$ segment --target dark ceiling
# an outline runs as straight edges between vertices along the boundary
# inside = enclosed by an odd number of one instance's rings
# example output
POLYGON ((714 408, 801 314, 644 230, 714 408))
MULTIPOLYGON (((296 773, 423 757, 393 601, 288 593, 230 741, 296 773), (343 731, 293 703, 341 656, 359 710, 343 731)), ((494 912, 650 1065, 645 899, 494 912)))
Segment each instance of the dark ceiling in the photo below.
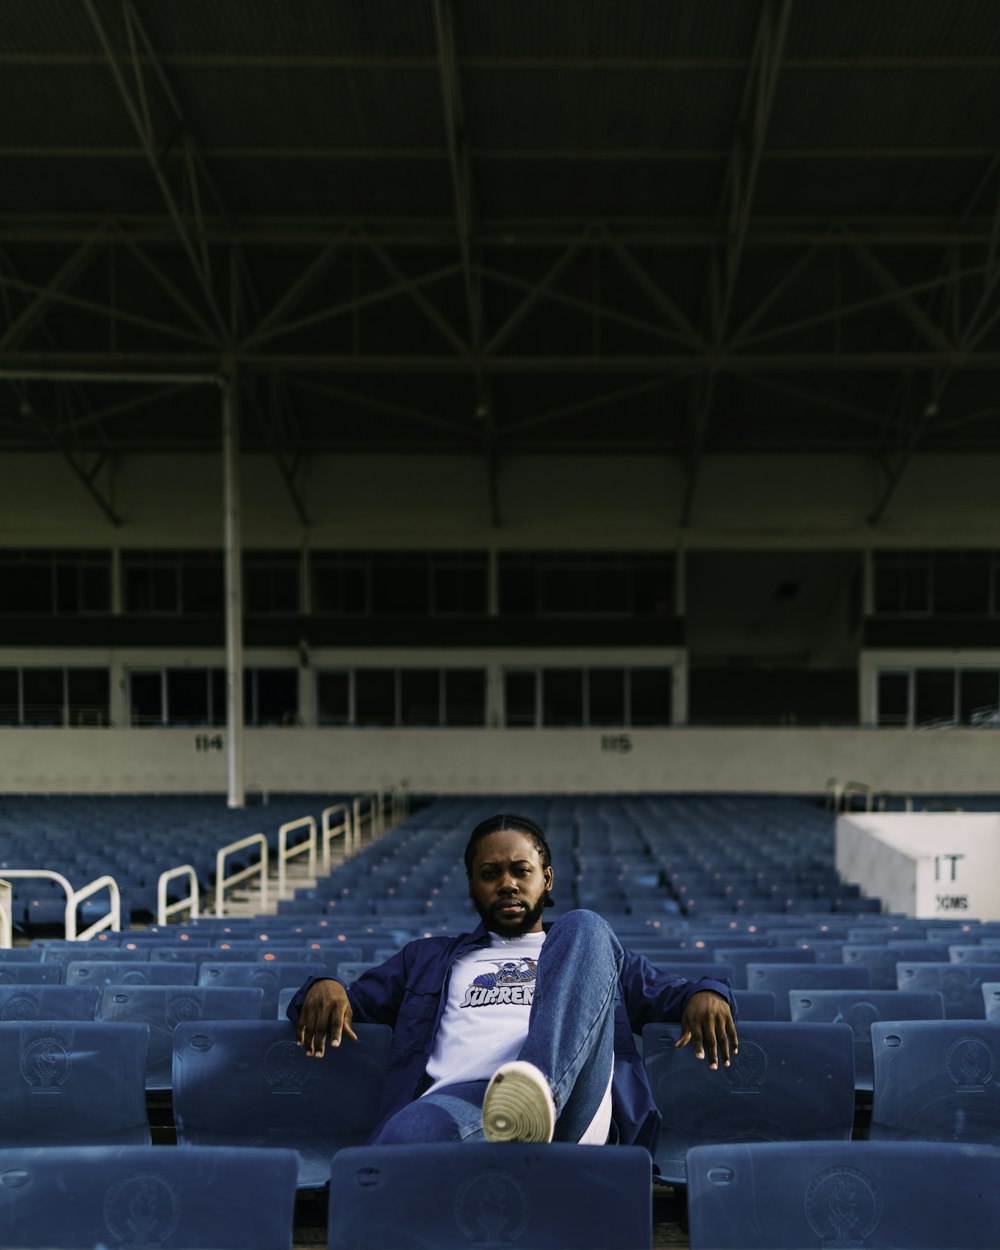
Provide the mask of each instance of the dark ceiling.
POLYGON ((204 377, 235 378, 244 448, 274 454, 292 491, 305 458, 344 451, 522 453, 625 452, 682 457, 689 469, 686 518, 706 455, 777 452, 863 453, 882 463, 885 504, 911 457, 926 452, 1000 452, 1000 6, 989 0, 265 0, 2 0, 0 33, 0 449, 57 449, 85 479, 110 455, 219 447, 219 390, 204 377))

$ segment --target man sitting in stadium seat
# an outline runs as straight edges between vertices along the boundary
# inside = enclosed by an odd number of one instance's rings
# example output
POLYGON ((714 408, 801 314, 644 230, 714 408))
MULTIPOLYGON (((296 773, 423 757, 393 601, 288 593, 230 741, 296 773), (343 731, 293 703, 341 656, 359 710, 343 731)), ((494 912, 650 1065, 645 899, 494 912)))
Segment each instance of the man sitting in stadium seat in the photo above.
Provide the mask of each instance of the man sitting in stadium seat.
POLYGON ((346 1037, 357 1041, 351 1021, 388 1024, 395 1030, 380 1124, 372 1140, 383 1143, 470 1140, 620 1142, 655 1149, 660 1122, 633 1038, 650 1021, 681 1021, 680 1047, 692 1044, 694 1056, 714 1069, 727 1066, 738 1045, 729 982, 706 978, 693 982, 662 971, 637 954, 623 950, 610 926, 594 911, 571 910, 543 928, 542 913, 551 904, 552 858, 542 830, 525 817, 505 815, 485 820, 474 829, 465 852, 469 892, 482 921, 472 934, 416 939, 383 964, 366 971, 347 988, 332 978, 309 978, 289 1004, 288 1017, 298 1023, 298 1043, 318 1059, 346 1037))

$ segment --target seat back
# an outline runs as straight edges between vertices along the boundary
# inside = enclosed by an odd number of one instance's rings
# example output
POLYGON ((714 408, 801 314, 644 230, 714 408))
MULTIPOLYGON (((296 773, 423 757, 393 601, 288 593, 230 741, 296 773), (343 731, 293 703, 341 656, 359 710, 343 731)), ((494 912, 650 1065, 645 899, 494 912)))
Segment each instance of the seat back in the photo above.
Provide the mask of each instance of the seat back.
POLYGON ((58 984, 29 984, 25 985, 0 985, 0 1021, 62 1020, 93 1021, 96 1015, 99 992, 95 986, 70 986, 58 984))
POLYGON ((881 1250, 994 1250, 1000 1225, 1000 1149, 935 1143, 857 1142, 816 1142, 806 1151, 794 1143, 723 1144, 697 1147, 688 1155, 688 1208, 691 1250, 797 1250, 814 1246, 877 1246, 881 1250))
POLYGON ((681 1030, 678 1025, 650 1024, 643 1029, 643 1061, 655 1102, 664 1120, 655 1159, 664 1181, 683 1183, 685 1151, 696 1145, 723 1141, 848 1140, 852 1134, 854 1110, 853 1036, 847 1025, 807 1024, 759 1021, 739 1025, 739 1051, 729 1067, 711 1071, 705 1061, 696 1060, 691 1045, 676 1049, 681 1030))
POLYGON ((330 1158, 341 1148, 365 1143, 378 1121, 392 1032, 387 1026, 355 1024, 358 1042, 347 1041, 320 1060, 307 1058, 290 1021, 257 1020, 181 1022, 174 1031, 172 1081, 174 1114, 179 1144, 209 1145, 278 1146, 295 1149, 299 1157, 298 1187, 319 1187, 328 1181, 330 1158))
POLYGON ((260 1019, 263 991, 258 987, 202 987, 187 985, 109 985, 104 988, 98 1007, 99 1018, 105 1021, 138 1021, 149 1025, 149 1045, 146 1058, 145 1083, 147 1090, 170 1089, 172 1076, 173 1032, 179 1023, 199 1020, 260 1019))
POLYGON ((0 965, 0 985, 25 985, 60 984, 62 980, 62 967, 57 963, 5 962, 0 965))
POLYGON ((165 1250, 290 1250, 294 1223, 296 1160, 292 1151, 271 1150, 255 1152, 215 1149, 169 1149, 157 1146, 92 1146, 0 1149, 0 1176, 5 1180, 0 1201, 0 1246, 5 1250, 73 1250, 81 1246, 112 1246, 125 1250, 161 1247, 165 1250))
POLYGON ((806 948, 784 946, 780 947, 746 946, 737 946, 717 947, 713 952, 715 960, 730 964, 733 968, 733 975, 730 979, 734 988, 738 989, 759 988, 750 986, 747 981, 747 967, 749 963, 786 963, 816 964, 815 951, 806 948))
POLYGON ((776 1019, 776 1006, 774 992, 762 990, 740 990, 733 992, 737 1008, 738 1020, 743 1021, 772 1021, 776 1019))
POLYGON ((613 1146, 599 1147, 560 1143, 539 1144, 431 1143, 417 1147, 384 1145, 340 1151, 331 1164, 327 1250, 464 1250, 468 1247, 517 1245, 584 1250, 634 1250, 651 1245, 651 1157, 640 1147, 613 1146))
POLYGON ((103 988, 110 985, 195 985, 198 970, 193 965, 169 963, 154 963, 147 961, 88 960, 72 960, 65 965, 64 981, 68 985, 91 985, 103 988))
POLYGON ((898 989, 913 990, 937 990, 942 994, 946 1019, 984 1019, 985 1010, 982 989, 982 984, 1000 979, 1000 963, 941 963, 901 962, 897 964, 898 989))
POLYGON ((829 964, 794 964, 749 962, 746 973, 748 988, 755 990, 769 990, 775 994, 776 1020, 791 1020, 789 997, 792 991, 807 990, 867 989, 871 983, 867 967, 829 964))
POLYGON ((0 1147, 56 1145, 145 1145, 151 1142, 145 1102, 144 1070, 149 1031, 147 1024, 114 1025, 101 1022, 75 1022, 36 1021, 31 1023, 0 1022, 0 1069, 6 1076, 0 1084, 0 1147))
POLYGON ((880 990, 796 990, 789 994, 792 1021, 810 1022, 847 1023, 853 1030, 855 1051, 855 1085, 857 1090, 871 1090, 873 1079, 871 1025, 877 1020, 944 1019, 943 1001, 939 993, 880 990))
POLYGON ((259 987, 262 991, 261 1017, 272 1020, 277 1016, 278 998, 281 989, 290 986, 298 988, 310 977, 325 975, 322 964, 315 962, 280 962, 269 963, 242 961, 237 962, 207 961, 200 964, 198 969, 197 984, 206 987, 259 987))
POLYGON ((869 1135, 872 1140, 915 1140, 995 1143, 1000 1140, 1000 1081, 996 1080, 1000 1055, 1000 1023, 981 1020, 944 1020, 928 1021, 885 1021, 871 1025, 874 1065, 872 1115, 869 1135))
POLYGON ((992 1021, 1000 1019, 1000 981, 983 981, 981 988, 984 1004, 985 1018, 992 1021))

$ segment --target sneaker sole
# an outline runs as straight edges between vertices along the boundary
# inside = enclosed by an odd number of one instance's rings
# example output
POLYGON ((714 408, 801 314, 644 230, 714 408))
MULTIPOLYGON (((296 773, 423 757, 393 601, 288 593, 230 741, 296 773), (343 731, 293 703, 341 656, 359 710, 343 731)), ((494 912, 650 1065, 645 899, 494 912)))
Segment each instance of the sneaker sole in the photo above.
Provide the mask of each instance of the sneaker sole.
POLYGON ((538 1077, 512 1067, 496 1072, 489 1085, 483 1103, 483 1129, 487 1142, 551 1142, 554 1130, 554 1113, 548 1093, 540 1086, 538 1077))

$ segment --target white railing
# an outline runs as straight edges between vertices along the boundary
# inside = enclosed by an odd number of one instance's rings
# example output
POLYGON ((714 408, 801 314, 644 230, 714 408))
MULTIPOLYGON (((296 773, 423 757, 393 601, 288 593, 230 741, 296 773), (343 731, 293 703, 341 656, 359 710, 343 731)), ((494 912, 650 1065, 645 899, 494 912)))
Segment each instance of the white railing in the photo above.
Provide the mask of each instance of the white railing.
POLYGON ((409 793, 404 787, 393 787, 390 796, 390 817, 391 825, 395 826, 407 817, 409 808, 409 793))
POLYGON ((279 828, 278 871, 278 898, 284 898, 287 875, 286 869, 289 861, 304 854, 308 856, 307 864, 309 876, 316 877, 317 821, 313 816, 306 816, 283 824, 279 828), (308 830, 306 837, 300 841, 289 846, 287 837, 294 832, 303 829, 308 830))
POLYGON ((369 839, 376 837, 382 830, 382 792, 374 791, 354 797, 352 805, 352 853, 360 848, 363 830, 366 819, 369 839))
POLYGON ((157 923, 161 925, 169 923, 169 917, 183 911, 189 911, 192 919, 199 917, 199 887, 196 871, 192 865, 185 864, 166 871, 159 875, 157 890, 157 923), (190 891, 187 896, 171 904, 167 904, 167 886, 170 881, 185 876, 190 884, 190 891))
POLYGON ((12 898, 12 888, 6 880, 0 880, 0 949, 10 948, 13 943, 12 898))
POLYGON ((344 802, 324 809, 321 815, 321 858, 323 873, 330 872, 330 846, 334 838, 343 836, 344 842, 344 860, 353 852, 353 838, 350 806, 344 802))
POLYGON ((843 784, 842 793, 842 810, 847 811, 853 810, 852 799, 854 795, 861 795, 865 801, 864 811, 869 812, 873 811, 873 799, 874 791, 871 785, 855 781, 849 781, 843 784))
POLYGON ((266 839, 263 834, 258 833, 224 846, 218 852, 216 858, 215 915, 224 916, 225 894, 226 889, 253 876, 260 876, 260 911, 265 911, 267 907, 268 867, 268 847, 266 839), (260 860, 226 878, 224 870, 226 859, 235 852, 253 845, 259 845, 261 849, 260 860))
POLYGON ((69 940, 85 941, 98 933, 107 929, 117 932, 121 930, 121 896, 117 881, 109 875, 102 875, 76 891, 65 875, 52 870, 36 869, 4 869, 5 878, 53 880, 60 885, 66 896, 64 919, 65 938, 69 940), (82 902, 105 887, 109 892, 109 911, 82 932, 77 931, 77 907, 82 902))

